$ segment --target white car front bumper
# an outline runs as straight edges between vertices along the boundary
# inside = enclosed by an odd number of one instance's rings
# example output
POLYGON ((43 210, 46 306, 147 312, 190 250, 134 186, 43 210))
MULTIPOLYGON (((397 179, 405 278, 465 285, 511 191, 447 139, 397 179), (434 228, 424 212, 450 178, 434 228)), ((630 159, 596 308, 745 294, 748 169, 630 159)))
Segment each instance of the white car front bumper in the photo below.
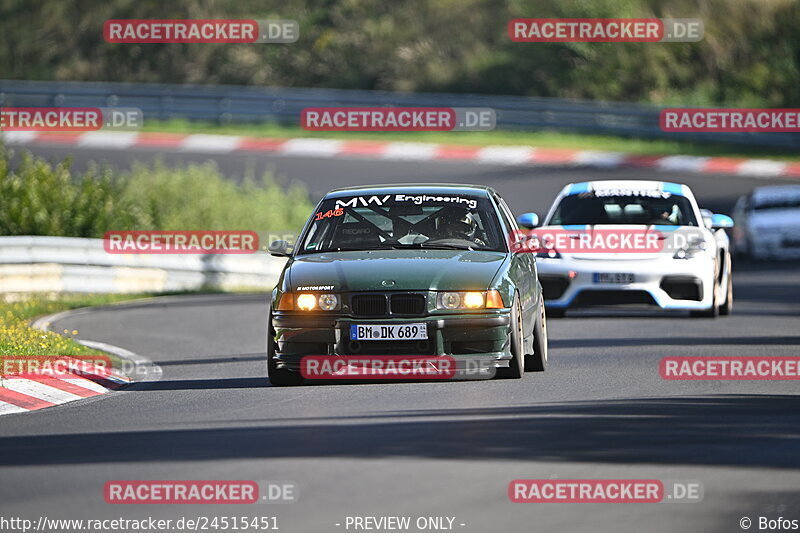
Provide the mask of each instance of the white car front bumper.
POLYGON ((567 256, 558 259, 536 258, 539 277, 545 292, 546 306, 553 309, 638 303, 654 305, 667 310, 705 310, 711 307, 714 295, 716 268, 714 257, 706 254, 690 259, 674 259, 670 256, 642 259, 625 258, 621 259, 579 259, 567 256), (598 281, 595 274, 633 274, 633 281, 629 283, 613 283, 598 281))

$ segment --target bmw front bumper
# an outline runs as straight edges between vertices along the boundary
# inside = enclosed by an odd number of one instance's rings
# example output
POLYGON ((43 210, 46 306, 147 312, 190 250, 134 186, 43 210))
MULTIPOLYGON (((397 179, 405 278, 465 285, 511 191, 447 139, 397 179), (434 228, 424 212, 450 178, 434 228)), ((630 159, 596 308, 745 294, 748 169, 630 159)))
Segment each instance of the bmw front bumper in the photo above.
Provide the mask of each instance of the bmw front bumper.
POLYGON ((510 351, 510 310, 499 310, 492 313, 479 314, 439 315, 422 317, 384 318, 357 318, 346 316, 312 315, 273 311, 272 326, 276 334, 274 359, 278 368, 300 371, 302 357, 312 355, 348 356, 359 355, 379 356, 383 355, 449 357, 455 360, 457 369, 474 368, 500 368, 507 367, 512 357, 510 351), (350 325, 383 324, 426 323, 428 337, 427 341, 354 341, 350 339, 350 325))

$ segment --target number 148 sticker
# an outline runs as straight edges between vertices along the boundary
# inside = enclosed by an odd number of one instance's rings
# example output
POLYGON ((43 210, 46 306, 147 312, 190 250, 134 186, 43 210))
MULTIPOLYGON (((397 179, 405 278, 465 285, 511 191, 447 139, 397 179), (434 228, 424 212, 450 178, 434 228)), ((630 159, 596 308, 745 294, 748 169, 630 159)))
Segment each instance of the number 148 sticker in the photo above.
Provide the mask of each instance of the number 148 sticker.
POLYGON ((329 210, 326 212, 320 212, 316 213, 315 217, 315 221, 319 221, 331 217, 338 217, 344 215, 344 209, 338 208, 334 210, 329 210))

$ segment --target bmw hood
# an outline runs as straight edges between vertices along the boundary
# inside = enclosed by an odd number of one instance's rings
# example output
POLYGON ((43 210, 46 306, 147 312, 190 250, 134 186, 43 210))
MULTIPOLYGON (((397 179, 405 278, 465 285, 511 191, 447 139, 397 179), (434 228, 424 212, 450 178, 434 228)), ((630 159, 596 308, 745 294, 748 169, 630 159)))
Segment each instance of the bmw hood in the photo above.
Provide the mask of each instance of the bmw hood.
POLYGON ((404 250, 357 251, 322 253, 295 257, 287 267, 284 290, 328 290, 337 292, 385 290, 487 290, 496 274, 507 261, 507 254, 502 252, 449 250, 404 250))

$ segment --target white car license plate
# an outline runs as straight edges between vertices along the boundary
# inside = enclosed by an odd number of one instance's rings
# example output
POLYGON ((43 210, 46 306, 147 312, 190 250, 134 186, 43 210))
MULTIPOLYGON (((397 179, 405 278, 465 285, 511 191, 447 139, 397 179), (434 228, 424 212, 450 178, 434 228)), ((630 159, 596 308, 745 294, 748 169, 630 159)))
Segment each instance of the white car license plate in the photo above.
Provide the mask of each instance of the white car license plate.
POLYGON ((408 324, 380 325, 351 325, 350 336, 351 340, 428 340, 426 323, 410 323, 408 324))
POLYGON ((630 273, 593 273, 593 283, 629 284, 634 282, 634 274, 630 273))

